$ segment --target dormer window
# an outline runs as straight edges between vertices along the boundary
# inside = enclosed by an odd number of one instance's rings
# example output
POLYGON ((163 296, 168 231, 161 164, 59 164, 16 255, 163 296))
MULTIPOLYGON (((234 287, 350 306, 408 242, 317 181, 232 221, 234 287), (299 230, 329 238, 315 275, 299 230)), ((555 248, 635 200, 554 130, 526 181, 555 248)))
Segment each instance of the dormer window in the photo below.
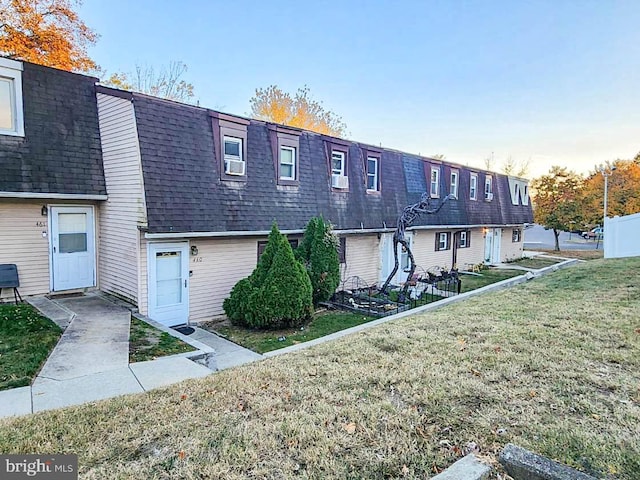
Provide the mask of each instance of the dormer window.
POLYGON ((340 151, 332 151, 332 174, 335 175, 345 176, 345 169, 346 165, 345 158, 345 153, 340 151))
POLYGON ((380 158, 376 156, 368 155, 367 158, 367 166, 366 170, 367 178, 367 192, 376 192, 380 191, 379 171, 380 163, 380 158))
POLYGON ((24 128, 21 73, 22 75, 22 63, 16 61, 0 58, 0 135, 24 136, 24 128))
POLYGON ((488 174, 485 178, 485 200, 487 201, 491 201, 493 200, 492 181, 492 177, 488 174))
POLYGON ((225 175, 234 175, 243 176, 245 173, 245 161, 243 157, 243 139, 229 136, 224 136, 224 159, 225 175))
POLYGON ((471 173, 470 176, 470 190, 469 195, 471 200, 477 200, 478 175, 475 173, 471 173))
POLYGON ((285 186, 298 186, 300 178, 300 137, 302 130, 292 127, 274 124, 268 124, 268 127, 274 163, 276 185, 285 186))
POLYGON ((459 174, 457 170, 452 170, 451 172, 450 185, 450 193, 456 200, 458 197, 458 182, 459 174))
POLYGON ((280 180, 296 180, 296 148, 288 146, 280 146, 280 180))
POLYGON ((437 167, 431 167, 430 188, 430 195, 433 199, 439 197, 439 175, 440 169, 437 167))
POLYGON ((210 112, 209 114, 212 119, 212 125, 214 136, 215 155, 218 161, 221 180, 238 181, 247 181, 247 173, 250 168, 247 163, 247 129, 250 122, 248 120, 230 115, 217 112, 210 112))

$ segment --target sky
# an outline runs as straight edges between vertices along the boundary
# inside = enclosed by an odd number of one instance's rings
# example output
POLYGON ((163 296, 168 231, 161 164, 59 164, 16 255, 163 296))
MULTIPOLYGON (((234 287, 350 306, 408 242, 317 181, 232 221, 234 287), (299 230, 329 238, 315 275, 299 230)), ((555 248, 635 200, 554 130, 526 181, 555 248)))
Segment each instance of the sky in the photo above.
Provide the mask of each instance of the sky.
POLYGON ((248 116, 254 90, 274 84, 292 93, 307 84, 313 97, 342 118, 353 140, 427 156, 440 154, 452 162, 483 167, 485 158, 494 158, 493 169, 498 170, 507 158, 529 163, 529 177, 537 177, 557 164, 585 174, 607 160, 634 158, 640 147, 640 1, 586 0, 455 1, 378 1, 192 0, 85 0, 78 14, 101 37, 88 53, 108 73, 133 71, 136 64, 157 67, 179 60, 189 67, 183 78, 193 84, 200 106, 248 116))

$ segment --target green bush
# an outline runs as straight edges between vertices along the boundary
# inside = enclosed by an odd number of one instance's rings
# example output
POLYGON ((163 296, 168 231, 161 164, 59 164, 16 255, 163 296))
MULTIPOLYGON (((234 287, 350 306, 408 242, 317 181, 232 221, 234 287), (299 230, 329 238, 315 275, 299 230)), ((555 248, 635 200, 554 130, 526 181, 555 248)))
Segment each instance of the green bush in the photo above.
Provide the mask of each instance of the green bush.
POLYGON ((339 242, 330 225, 321 216, 312 218, 308 223, 302 240, 296 252, 296 257, 304 264, 312 284, 314 305, 329 299, 339 285, 340 279, 340 274, 338 250, 339 242))
POLYGON ((223 307, 227 316, 233 324, 264 329, 298 326, 310 317, 313 310, 311 282, 302 264, 296 260, 290 245, 274 223, 265 250, 261 256, 255 269, 249 277, 241 280, 233 287, 229 298, 225 299, 223 307))

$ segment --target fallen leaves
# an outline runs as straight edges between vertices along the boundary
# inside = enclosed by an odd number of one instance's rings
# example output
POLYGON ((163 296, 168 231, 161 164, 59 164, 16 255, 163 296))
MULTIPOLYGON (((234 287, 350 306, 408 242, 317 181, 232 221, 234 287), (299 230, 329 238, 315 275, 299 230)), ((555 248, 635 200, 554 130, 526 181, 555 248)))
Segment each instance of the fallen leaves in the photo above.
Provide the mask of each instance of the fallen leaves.
POLYGON ((356 425, 354 422, 350 422, 342 425, 343 431, 344 429, 347 433, 351 434, 355 433, 356 429, 356 425))

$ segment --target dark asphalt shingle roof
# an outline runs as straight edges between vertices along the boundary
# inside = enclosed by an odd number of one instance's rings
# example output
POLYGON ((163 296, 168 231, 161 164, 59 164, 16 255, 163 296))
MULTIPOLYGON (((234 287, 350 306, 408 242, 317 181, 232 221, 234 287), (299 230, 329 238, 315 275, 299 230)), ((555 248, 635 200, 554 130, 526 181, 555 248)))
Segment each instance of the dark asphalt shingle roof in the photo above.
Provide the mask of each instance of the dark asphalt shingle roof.
POLYGON ((92 195, 106 195, 103 169, 94 78, 24 62, 22 76, 24 126, 25 137, 0 135, 0 191, 9 192, 81 194, 92 195))
MULTIPOLYGON (((394 226, 398 215, 404 207, 419 200, 429 181, 430 164, 428 159, 382 148, 381 167, 381 194, 366 194, 362 147, 367 147, 350 141, 348 162, 349 192, 343 193, 333 192, 329 185, 331 179, 325 147, 326 137, 305 130, 300 137, 299 159, 300 185, 296 187, 278 186, 267 123, 252 120, 248 126, 247 182, 231 182, 220 179, 220 167, 215 155, 212 122, 207 109, 175 103, 144 95, 133 94, 140 145, 148 218, 149 233, 251 231, 268 230, 275 219, 281 230, 303 229, 310 217, 321 214, 339 229, 377 229, 394 226)), ((436 215, 426 216, 416 221, 415 225, 463 225, 516 224, 532 222, 532 206, 512 205, 507 176, 493 173, 494 201, 483 201, 485 171, 478 171, 478 201, 469 200, 469 168, 454 165, 460 172, 459 199, 451 201, 436 215)), ((439 191, 448 193, 451 164, 433 161, 442 165, 439 191)))

